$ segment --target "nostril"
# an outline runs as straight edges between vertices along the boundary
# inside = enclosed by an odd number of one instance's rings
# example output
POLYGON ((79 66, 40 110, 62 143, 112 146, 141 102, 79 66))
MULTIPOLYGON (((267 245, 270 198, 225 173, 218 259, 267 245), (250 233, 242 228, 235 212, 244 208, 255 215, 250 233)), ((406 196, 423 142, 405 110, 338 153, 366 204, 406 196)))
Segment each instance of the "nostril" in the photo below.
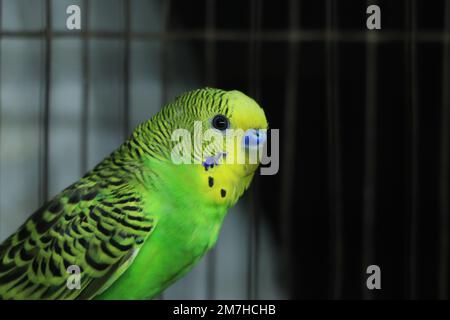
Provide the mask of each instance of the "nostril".
POLYGON ((250 136, 248 135, 247 134, 244 138, 244 142, 246 146, 249 146, 250 144, 250 136))

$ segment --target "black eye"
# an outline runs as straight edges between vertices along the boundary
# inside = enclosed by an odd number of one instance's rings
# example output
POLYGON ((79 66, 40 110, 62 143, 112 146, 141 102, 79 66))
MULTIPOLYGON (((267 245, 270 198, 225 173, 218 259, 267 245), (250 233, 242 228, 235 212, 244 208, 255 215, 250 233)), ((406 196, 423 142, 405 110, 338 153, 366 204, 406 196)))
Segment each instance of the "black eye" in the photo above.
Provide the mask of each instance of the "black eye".
POLYGON ((229 121, 226 116, 221 115, 217 115, 213 118, 212 122, 212 126, 216 129, 223 131, 229 128, 229 121))

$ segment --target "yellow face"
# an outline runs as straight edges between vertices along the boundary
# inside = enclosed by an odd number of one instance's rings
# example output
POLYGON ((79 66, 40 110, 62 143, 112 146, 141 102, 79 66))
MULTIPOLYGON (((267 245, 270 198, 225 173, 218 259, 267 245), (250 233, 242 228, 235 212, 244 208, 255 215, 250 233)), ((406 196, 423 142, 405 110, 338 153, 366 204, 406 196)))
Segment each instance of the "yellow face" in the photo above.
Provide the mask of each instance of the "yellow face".
POLYGON ((245 165, 241 167, 245 172, 245 174, 249 174, 257 168, 260 158, 260 153, 266 141, 266 131, 268 127, 267 119, 263 110, 253 99, 238 91, 231 91, 226 94, 228 101, 228 105, 231 111, 229 121, 229 132, 225 134, 227 141, 226 147, 224 149, 228 154, 227 164, 232 164, 245 165), (231 160, 230 154, 233 156, 231 160))
POLYGON ((221 144, 213 144, 207 153, 212 157, 202 164, 202 181, 208 181, 207 191, 215 202, 233 205, 248 187, 259 164, 260 156, 258 150, 262 149, 266 139, 265 135, 268 125, 263 109, 252 99, 239 91, 230 91, 223 94, 224 107, 209 115, 204 127, 208 127, 217 133, 225 142, 221 144), (248 155, 253 152, 253 157, 248 155))
POLYGON ((195 142, 201 141, 202 148, 194 151, 195 158, 206 162, 206 166, 221 163, 245 165, 246 171, 254 170, 257 166, 259 162, 263 147, 266 141, 266 132, 268 125, 263 109, 252 99, 239 91, 221 91, 224 93, 216 101, 216 107, 209 109, 206 114, 202 114, 201 118, 200 130, 193 129, 195 142))

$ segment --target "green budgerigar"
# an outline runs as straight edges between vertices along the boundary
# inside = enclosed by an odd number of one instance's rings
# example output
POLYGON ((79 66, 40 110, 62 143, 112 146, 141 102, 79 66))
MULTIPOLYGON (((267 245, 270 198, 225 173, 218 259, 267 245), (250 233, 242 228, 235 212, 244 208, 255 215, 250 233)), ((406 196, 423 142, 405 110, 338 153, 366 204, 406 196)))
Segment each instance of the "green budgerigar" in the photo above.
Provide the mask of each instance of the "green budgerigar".
POLYGON ((20 228, 0 245, 0 299, 150 299, 164 291, 168 286, 188 272, 216 242, 225 215, 248 187, 259 164, 225 160, 232 153, 236 156, 264 143, 262 133, 268 126, 263 109, 252 99, 240 92, 206 88, 185 93, 167 105, 151 119, 138 126, 127 141, 79 180, 61 192, 35 212, 20 228), (216 143, 210 144, 206 153, 198 145, 188 149, 193 163, 175 163, 172 153, 177 142, 172 136, 176 129, 184 129, 195 141, 198 122, 202 132, 209 130, 226 136, 231 129, 242 129, 245 133, 242 140, 235 139, 231 149, 216 143))

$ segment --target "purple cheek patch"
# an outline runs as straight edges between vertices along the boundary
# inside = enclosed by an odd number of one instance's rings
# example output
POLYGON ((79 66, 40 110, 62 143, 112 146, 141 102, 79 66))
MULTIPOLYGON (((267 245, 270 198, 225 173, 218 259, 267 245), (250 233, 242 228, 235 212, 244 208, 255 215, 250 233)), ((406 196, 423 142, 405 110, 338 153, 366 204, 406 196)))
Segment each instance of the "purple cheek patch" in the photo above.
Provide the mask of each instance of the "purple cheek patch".
POLYGON ((206 158, 202 165, 203 165, 206 171, 211 168, 214 168, 215 165, 219 165, 219 164, 221 157, 223 157, 225 158, 227 154, 226 152, 219 152, 216 156, 212 156, 206 157, 206 158))

